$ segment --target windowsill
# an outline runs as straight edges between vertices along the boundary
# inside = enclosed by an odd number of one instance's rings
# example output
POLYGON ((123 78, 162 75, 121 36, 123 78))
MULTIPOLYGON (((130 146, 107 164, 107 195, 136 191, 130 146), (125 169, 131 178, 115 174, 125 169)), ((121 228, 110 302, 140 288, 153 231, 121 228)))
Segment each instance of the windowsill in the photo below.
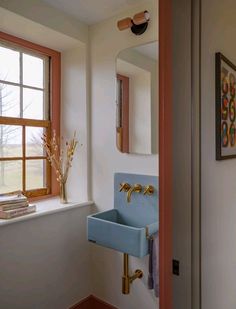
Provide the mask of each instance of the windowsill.
POLYGON ((60 199, 57 197, 53 198, 51 198, 46 200, 33 202, 36 206, 36 212, 34 213, 19 217, 11 219, 0 219, 0 226, 3 226, 23 221, 25 221, 37 218, 43 216, 60 212, 68 211, 77 208, 79 208, 93 205, 93 201, 83 202, 75 202, 71 203, 63 204, 60 203, 60 199))

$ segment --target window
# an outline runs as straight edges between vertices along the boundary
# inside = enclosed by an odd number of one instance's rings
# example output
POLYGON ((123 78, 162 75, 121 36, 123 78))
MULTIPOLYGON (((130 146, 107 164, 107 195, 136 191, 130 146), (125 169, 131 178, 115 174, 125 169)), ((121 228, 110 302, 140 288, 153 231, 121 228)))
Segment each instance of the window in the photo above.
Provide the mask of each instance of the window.
POLYGON ((123 75, 117 74, 117 108, 116 117, 117 115, 116 134, 116 139, 117 147, 120 151, 124 153, 128 153, 130 152, 129 145, 129 94, 130 96, 129 87, 129 77, 123 75))
POLYGON ((53 180, 51 168, 44 151, 40 144, 40 140, 43 133, 50 135, 53 128, 59 135, 59 115, 60 93, 60 53, 23 40, 10 36, 6 34, 0 33, 0 193, 4 193, 17 190, 21 190, 29 197, 37 197, 57 193, 57 185, 53 180))

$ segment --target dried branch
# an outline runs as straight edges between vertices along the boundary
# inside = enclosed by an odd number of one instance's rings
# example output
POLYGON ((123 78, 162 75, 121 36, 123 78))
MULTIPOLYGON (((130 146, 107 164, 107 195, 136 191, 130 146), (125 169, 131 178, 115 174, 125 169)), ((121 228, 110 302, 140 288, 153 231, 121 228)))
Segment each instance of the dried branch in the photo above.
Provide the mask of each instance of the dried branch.
POLYGON ((53 136, 50 140, 45 133, 42 137, 42 143, 47 155, 49 161, 51 165, 54 169, 56 173, 57 181, 61 184, 65 184, 68 178, 69 170, 72 165, 72 163, 74 156, 75 151, 78 144, 78 142, 76 136, 76 132, 75 132, 73 137, 71 140, 67 141, 65 145, 66 151, 65 153, 61 147, 60 142, 60 141, 56 136, 55 130, 53 133, 53 136))

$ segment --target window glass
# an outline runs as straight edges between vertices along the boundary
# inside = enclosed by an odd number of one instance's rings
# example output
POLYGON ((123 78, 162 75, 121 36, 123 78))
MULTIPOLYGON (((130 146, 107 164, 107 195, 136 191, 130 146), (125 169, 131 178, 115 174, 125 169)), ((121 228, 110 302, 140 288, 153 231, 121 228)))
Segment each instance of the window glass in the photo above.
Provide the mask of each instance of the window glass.
POLYGON ((23 189, 22 186, 22 161, 18 160, 16 161, 0 161, 0 193, 5 193, 23 189))
POLYGON ((23 84, 26 85, 34 87, 43 88, 44 74, 44 63, 43 59, 33 56, 23 53, 23 84))
POLYGON ((0 158, 18 157, 22 157, 22 127, 20 126, 6 125, 0 125, 0 158))
POLYGON ((26 163, 26 190, 31 190, 35 189, 42 188, 46 187, 45 183, 46 169, 46 160, 27 160, 26 163))
POLYGON ((24 88, 23 91, 23 116, 24 118, 33 119, 40 119, 40 120, 44 119, 44 102, 43 91, 39 90, 24 88))
POLYGON ((45 130, 44 128, 36 127, 26 127, 26 156, 29 157, 41 156, 45 156, 45 152, 42 145, 42 140, 41 138, 45 132, 45 130))
POLYGON ((20 54, 19 52, 6 47, 0 46, 0 80, 2 80, 12 82, 19 83, 20 79, 20 54))
POLYGON ((11 117, 20 117, 20 87, 6 84, 0 83, 0 116, 11 117))

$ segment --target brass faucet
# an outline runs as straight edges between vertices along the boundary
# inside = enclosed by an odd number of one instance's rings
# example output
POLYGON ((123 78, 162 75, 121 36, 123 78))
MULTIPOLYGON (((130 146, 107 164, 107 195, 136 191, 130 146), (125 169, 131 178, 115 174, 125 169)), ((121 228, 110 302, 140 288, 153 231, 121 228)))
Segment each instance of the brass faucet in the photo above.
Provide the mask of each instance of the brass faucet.
POLYGON ((120 190, 118 191, 122 192, 123 191, 128 192, 130 190, 131 186, 129 183, 121 183, 120 186, 120 190))
POLYGON ((155 190, 153 186, 151 185, 147 185, 146 187, 145 185, 144 193, 142 194, 147 195, 153 195, 155 190))
POLYGON ((142 192, 142 186, 140 184, 136 184, 128 190, 127 195, 127 203, 130 203, 131 201, 131 196, 133 192, 140 193, 142 192))

